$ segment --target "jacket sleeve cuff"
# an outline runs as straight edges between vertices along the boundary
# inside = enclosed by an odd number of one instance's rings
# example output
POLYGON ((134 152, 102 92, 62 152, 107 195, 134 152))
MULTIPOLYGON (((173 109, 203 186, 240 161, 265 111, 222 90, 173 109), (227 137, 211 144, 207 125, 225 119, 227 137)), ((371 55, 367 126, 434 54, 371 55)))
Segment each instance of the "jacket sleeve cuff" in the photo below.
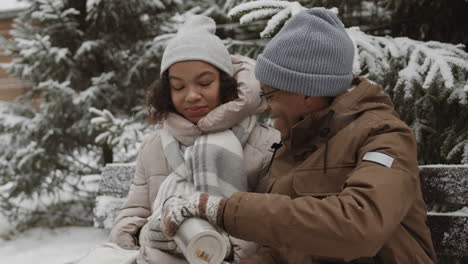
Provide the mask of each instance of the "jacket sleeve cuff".
POLYGON ((265 200, 265 194, 252 193, 246 192, 238 192, 234 194, 227 200, 223 215, 224 229, 231 235, 238 238, 246 240, 255 241, 255 237, 252 233, 252 221, 258 221, 259 214, 257 204, 265 200))
POLYGON ((237 192, 232 195, 226 202, 223 214, 223 226, 224 228, 228 233, 236 237, 238 236, 234 235, 235 231, 237 230, 239 225, 237 223, 238 219, 237 218, 239 211, 239 207, 244 195, 248 195, 247 193, 237 192))
POLYGON ((127 244, 131 241, 122 241, 127 239, 129 236, 123 234, 130 234, 134 239, 135 244, 137 244, 138 238, 138 234, 141 228, 146 224, 147 220, 146 218, 136 217, 138 216, 128 217, 124 218, 117 222, 111 230, 109 236, 109 240, 119 245, 123 244, 127 244))

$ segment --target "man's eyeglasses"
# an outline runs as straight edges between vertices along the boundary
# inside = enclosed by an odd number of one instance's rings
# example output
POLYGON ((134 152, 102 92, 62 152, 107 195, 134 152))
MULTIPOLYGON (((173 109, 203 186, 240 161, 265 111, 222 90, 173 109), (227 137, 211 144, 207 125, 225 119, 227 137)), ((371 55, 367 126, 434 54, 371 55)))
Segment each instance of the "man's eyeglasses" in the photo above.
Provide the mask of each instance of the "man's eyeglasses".
POLYGON ((260 93, 260 98, 264 99, 262 98, 265 98, 265 100, 266 100, 270 99, 272 94, 278 92, 282 90, 277 89, 279 90, 269 91, 271 92, 266 92, 266 93, 262 91, 260 93))

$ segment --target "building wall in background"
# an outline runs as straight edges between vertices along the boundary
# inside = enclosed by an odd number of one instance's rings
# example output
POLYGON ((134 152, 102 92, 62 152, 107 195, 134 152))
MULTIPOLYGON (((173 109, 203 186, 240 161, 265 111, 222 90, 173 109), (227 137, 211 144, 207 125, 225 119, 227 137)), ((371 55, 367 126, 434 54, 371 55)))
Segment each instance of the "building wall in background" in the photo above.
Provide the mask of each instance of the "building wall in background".
MULTIPOLYGON (((9 76, 3 67, 1 66, 9 63, 13 59, 9 56, 5 55, 4 50, 0 47, 0 101, 12 101, 18 96, 23 94, 30 89, 30 85, 26 82, 22 80, 9 76)), ((12 11, 6 11, 4 12, 0 11, 0 35, 7 39, 11 38, 9 31, 11 30, 14 18, 16 17, 21 10, 16 10, 12 11)))

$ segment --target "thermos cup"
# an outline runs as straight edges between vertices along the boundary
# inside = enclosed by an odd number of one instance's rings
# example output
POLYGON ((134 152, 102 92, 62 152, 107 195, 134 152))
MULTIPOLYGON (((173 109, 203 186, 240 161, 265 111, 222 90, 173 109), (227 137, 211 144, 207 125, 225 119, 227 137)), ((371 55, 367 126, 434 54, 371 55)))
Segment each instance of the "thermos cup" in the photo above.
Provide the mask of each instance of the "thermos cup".
POLYGON ((185 220, 179 228, 174 238, 175 241, 185 256, 188 262, 192 264, 218 264, 222 263, 227 251, 225 239, 222 236, 211 224, 204 220, 199 218, 190 218, 185 220))

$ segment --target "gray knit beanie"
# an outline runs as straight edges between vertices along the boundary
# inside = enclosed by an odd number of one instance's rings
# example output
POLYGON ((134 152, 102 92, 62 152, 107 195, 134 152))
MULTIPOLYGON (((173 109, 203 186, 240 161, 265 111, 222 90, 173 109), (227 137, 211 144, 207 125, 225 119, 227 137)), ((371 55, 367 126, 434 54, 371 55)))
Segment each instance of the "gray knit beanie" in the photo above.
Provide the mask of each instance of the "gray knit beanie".
POLYGON ((323 8, 314 8, 302 11, 291 18, 266 46, 263 53, 258 56, 255 71, 256 78, 262 83, 278 89, 311 96, 338 96, 351 86, 352 77, 352 69, 354 54, 354 44, 346 32, 343 24, 333 12, 323 8))
POLYGON ((172 65, 178 62, 192 60, 200 60, 211 64, 221 70, 232 76, 233 74, 233 69, 231 59, 227 49, 219 38, 215 35, 216 27, 215 21, 208 17, 200 15, 194 15, 189 18, 179 29, 175 37, 170 40, 164 52, 161 64, 161 74, 165 71, 172 65))

